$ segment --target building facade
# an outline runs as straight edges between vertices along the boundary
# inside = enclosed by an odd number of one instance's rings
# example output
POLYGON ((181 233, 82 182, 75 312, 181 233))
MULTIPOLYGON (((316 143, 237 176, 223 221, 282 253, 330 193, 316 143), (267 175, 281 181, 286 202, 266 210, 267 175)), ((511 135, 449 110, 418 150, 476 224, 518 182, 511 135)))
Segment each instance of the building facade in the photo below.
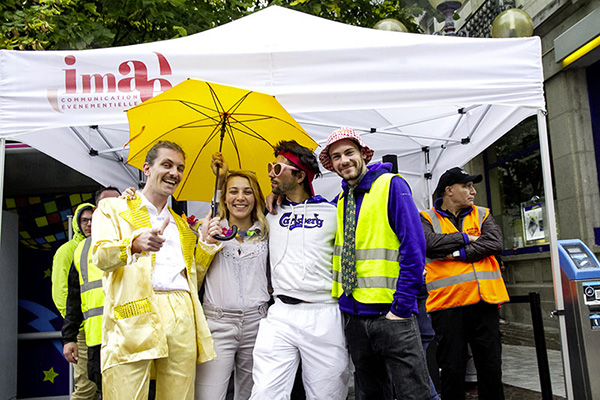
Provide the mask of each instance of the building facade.
MULTIPOLYGON (((600 251, 600 65, 600 0, 537 0, 503 4, 501 0, 468 0, 457 13, 459 17, 455 22, 457 30, 465 29, 473 37, 490 37, 492 21, 500 12, 508 7, 520 8, 531 16, 534 27, 533 34, 541 38, 544 79, 557 225, 559 239, 580 239, 598 255, 600 251)), ((531 118, 524 121, 491 146, 467 165, 471 173, 481 173, 485 175, 484 183, 480 185, 477 203, 490 207, 497 222, 502 226, 504 237, 504 276, 511 296, 524 295, 533 291, 540 293, 545 327, 550 331, 558 329, 558 319, 550 317, 550 312, 556 308, 548 242, 543 236, 544 189, 536 118, 531 118), (535 233, 536 223, 540 225, 535 233)), ((507 321, 531 324, 529 305, 504 305, 502 313, 507 321)), ((440 30, 443 24, 431 20, 427 27, 429 31, 440 30)))

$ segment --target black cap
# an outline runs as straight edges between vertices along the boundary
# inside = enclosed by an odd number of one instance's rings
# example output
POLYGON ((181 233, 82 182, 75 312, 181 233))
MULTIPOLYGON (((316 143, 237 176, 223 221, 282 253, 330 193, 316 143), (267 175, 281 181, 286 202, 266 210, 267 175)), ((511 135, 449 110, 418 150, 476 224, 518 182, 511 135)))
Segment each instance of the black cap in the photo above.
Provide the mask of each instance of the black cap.
POLYGON ((434 194, 435 199, 442 197, 446 187, 451 186, 457 183, 466 183, 470 182, 477 183, 481 182, 483 178, 481 174, 475 175, 470 175, 462 168, 458 167, 454 167, 446 171, 440 178, 434 194))

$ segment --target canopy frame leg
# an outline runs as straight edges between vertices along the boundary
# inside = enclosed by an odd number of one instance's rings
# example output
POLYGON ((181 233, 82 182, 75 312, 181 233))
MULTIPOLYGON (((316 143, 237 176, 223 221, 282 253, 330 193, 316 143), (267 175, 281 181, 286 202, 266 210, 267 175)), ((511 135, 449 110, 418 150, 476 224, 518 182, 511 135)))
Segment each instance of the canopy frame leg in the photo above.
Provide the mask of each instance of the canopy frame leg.
POLYGON ((5 136, 0 139, 0 248, 2 241, 2 221, 4 194, 4 184, 5 168, 6 140, 5 136))
MULTIPOLYGON (((542 166, 544 190, 545 201, 546 205, 546 229, 548 230, 550 246, 550 256, 552 269, 555 303, 556 310, 564 310, 564 303, 558 247, 557 228, 556 223, 554 197, 553 191, 549 144, 547 128, 546 113, 544 110, 538 110, 537 115, 538 128, 542 166)), ((565 316, 560 312, 556 314, 558 315, 561 341, 561 348, 563 363, 565 384, 567 399, 573 399, 573 389, 567 337, 565 316)))

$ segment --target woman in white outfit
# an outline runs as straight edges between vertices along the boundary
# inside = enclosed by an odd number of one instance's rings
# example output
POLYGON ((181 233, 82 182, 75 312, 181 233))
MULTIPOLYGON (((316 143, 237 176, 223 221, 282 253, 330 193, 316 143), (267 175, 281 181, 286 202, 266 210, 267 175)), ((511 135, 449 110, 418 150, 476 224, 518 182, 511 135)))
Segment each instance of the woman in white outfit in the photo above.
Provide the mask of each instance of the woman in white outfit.
MULTIPOLYGON (((215 257, 206 275, 203 302, 204 311, 213 337, 217 358, 209 362, 197 366, 195 394, 195 400, 214 400, 225 399, 232 370, 234 372, 236 400, 249 399, 253 384, 252 375, 253 361, 252 354, 260 321, 266 314, 269 297, 267 276, 268 248, 268 225, 264 215, 265 201, 254 173, 247 171, 231 171, 226 174, 225 189, 220 196, 219 211, 219 219, 205 220, 201 233, 204 244, 220 246, 220 250, 215 257), (224 233, 230 226, 237 225, 239 230, 236 238, 219 244, 208 232, 213 232, 215 223, 220 223, 224 233)), ((213 156, 213 171, 216 164, 223 168, 223 160, 219 153, 213 156)))

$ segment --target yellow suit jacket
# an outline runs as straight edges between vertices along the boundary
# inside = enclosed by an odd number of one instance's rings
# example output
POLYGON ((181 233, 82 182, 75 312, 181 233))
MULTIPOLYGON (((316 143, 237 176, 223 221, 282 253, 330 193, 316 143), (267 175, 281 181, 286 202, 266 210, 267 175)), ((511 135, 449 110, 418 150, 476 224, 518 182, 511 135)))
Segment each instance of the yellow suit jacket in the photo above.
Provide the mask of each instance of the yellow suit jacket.
MULTIPOLYGON (((132 200, 109 198, 102 201, 93 216, 92 255, 94 264, 104 272, 103 283, 105 298, 103 321, 101 355, 102 371, 115 365, 137 361, 168 357, 168 349, 165 331, 161 321, 151 281, 154 265, 155 255, 144 252, 133 257, 131 253, 132 240, 151 226, 150 217, 139 196, 132 200)), ((216 357, 210 332, 198 297, 197 278, 198 269, 203 276, 214 255, 214 250, 207 247, 200 250, 196 236, 189 227, 187 221, 169 209, 178 227, 195 316, 197 357, 198 364, 208 361, 216 357)))

